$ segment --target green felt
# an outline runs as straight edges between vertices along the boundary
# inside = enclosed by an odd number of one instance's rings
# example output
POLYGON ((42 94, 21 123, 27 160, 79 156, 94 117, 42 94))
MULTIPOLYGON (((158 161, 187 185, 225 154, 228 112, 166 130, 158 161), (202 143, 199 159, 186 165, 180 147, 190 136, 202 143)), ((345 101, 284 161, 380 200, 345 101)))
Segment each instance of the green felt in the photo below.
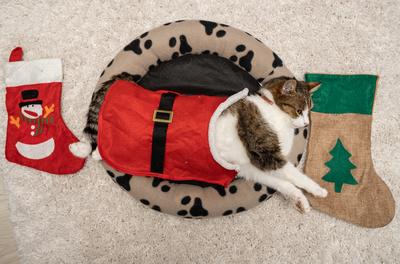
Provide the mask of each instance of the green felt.
POLYGON ((376 86, 377 76, 373 75, 348 75, 314 74, 305 74, 305 80, 308 82, 318 82, 322 84, 319 89, 313 93, 312 98, 314 106, 311 110, 314 112, 338 114, 349 113, 353 113, 371 115, 372 111, 376 86))
POLYGON ((335 192, 340 193, 342 190, 343 183, 344 184, 356 185, 358 182, 356 181, 351 173, 351 170, 357 168, 354 164, 350 162, 349 157, 350 159, 351 155, 345 148, 343 144, 338 137, 336 144, 333 149, 329 152, 333 158, 324 164, 331 169, 322 179, 328 182, 334 183, 335 192))

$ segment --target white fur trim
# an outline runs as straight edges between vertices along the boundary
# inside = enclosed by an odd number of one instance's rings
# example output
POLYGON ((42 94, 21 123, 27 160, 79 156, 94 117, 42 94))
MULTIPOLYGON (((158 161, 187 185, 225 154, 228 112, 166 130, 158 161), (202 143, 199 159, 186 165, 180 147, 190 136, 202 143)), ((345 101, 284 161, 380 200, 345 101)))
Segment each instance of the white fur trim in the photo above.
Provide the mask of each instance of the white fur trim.
POLYGON ((5 82, 7 87, 43 83, 58 82, 62 82, 62 66, 61 59, 39 59, 41 60, 8 62, 5 66, 5 75, 6 77, 5 82))
POLYGON ((215 161, 220 164, 224 168, 230 170, 234 170, 239 171, 240 166, 228 162, 224 159, 221 156, 218 152, 216 145, 216 126, 217 120, 222 113, 222 112, 235 103, 244 98, 248 96, 249 90, 248 88, 244 88, 243 90, 227 98, 224 102, 219 105, 213 114, 210 120, 208 132, 208 136, 210 151, 215 161))

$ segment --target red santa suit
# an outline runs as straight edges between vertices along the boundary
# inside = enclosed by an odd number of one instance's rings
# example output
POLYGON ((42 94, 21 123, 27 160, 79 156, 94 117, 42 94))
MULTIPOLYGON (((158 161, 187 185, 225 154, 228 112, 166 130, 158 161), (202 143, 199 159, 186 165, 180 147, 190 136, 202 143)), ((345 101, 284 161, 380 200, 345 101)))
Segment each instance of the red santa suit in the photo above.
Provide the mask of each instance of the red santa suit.
MULTIPOLYGON (((145 89, 134 83, 126 81, 116 81, 108 91, 99 114, 98 133, 98 140, 99 152, 103 160, 117 170, 137 176, 153 176, 171 180, 194 180, 227 186, 237 174, 237 167, 221 159, 216 151, 214 146, 215 136, 214 131, 216 119, 226 106, 226 97, 222 97, 198 95, 188 96, 175 93, 175 96, 171 111, 160 111, 162 97, 171 91, 152 91, 145 89), (153 151, 160 151, 159 146, 153 146, 156 144, 154 133, 158 122, 167 123, 165 146, 160 146, 163 151, 162 170, 154 170, 152 165, 156 156, 153 151)), ((247 95, 247 89, 242 94, 229 102, 231 104, 247 95)))

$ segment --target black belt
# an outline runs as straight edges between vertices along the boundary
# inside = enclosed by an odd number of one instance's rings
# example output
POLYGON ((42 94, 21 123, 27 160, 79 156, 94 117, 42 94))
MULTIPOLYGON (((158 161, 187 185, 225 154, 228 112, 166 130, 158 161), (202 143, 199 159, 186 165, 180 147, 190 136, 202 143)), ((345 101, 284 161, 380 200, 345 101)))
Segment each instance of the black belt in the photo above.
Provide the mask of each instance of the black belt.
POLYGON ((176 94, 170 93, 163 93, 161 97, 158 109, 154 111, 153 118, 154 123, 153 132, 152 142, 151 165, 151 172, 159 173, 163 173, 166 143, 168 125, 172 122, 173 114, 172 110, 176 94))

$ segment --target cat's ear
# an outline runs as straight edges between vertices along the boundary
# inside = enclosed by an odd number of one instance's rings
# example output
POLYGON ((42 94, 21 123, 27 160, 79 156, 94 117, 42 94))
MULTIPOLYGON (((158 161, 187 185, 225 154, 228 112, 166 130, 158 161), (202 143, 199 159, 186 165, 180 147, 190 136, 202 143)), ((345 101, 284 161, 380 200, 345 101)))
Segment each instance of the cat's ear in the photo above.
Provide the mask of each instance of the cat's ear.
POLYGON ((294 94, 296 90, 297 83, 296 80, 292 79, 285 81, 281 89, 281 93, 287 95, 294 94))
POLYGON ((313 93, 319 89, 321 85, 321 83, 317 82, 308 82, 307 85, 308 85, 308 89, 310 93, 313 93))

